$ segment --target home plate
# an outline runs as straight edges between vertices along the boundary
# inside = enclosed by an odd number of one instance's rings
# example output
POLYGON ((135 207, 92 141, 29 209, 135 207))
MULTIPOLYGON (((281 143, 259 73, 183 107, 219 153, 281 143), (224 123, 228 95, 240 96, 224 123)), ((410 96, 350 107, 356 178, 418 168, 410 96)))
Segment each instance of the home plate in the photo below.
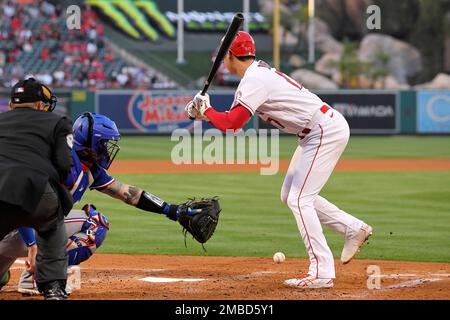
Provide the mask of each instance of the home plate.
POLYGON ((203 279, 183 278, 171 278, 153 277, 148 277, 144 278, 138 279, 146 282, 159 283, 179 282, 195 282, 204 281, 207 279, 203 279))

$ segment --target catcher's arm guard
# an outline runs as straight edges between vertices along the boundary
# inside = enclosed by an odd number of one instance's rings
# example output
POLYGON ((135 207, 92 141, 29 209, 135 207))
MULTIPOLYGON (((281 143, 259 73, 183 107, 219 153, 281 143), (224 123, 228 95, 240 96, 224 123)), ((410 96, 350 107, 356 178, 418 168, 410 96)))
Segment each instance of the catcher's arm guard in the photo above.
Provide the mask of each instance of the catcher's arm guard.
POLYGON ((218 197, 211 198, 203 198, 199 200, 192 199, 178 206, 177 214, 179 223, 183 226, 183 230, 185 233, 189 232, 198 242, 202 244, 208 241, 213 234, 216 228, 221 210, 218 197))

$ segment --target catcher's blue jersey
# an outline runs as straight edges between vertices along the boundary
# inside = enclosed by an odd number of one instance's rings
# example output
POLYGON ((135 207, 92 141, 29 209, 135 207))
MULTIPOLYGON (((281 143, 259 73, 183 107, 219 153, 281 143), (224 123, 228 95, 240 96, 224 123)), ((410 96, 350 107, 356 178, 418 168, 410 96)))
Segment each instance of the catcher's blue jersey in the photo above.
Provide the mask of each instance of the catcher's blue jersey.
POLYGON ((64 184, 71 193, 73 197, 74 204, 78 203, 81 199, 84 193, 88 188, 92 189, 101 190, 109 185, 114 182, 114 178, 107 173, 105 169, 96 164, 89 168, 81 162, 76 152, 72 149, 72 156, 74 164, 68 177, 65 181, 64 184))

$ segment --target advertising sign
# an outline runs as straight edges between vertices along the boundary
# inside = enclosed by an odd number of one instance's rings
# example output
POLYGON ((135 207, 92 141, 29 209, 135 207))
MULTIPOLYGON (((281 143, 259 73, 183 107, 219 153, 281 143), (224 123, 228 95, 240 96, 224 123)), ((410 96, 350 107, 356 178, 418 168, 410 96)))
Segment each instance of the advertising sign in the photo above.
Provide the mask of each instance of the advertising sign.
POLYGON ((417 94, 417 104, 418 108, 417 119, 417 132, 422 133, 450 133, 450 91, 419 91, 417 94))
MULTIPOLYGON (((173 130, 182 128, 191 131, 193 130, 195 122, 189 119, 185 111, 186 104, 193 99, 197 91, 178 91, 172 90, 170 91, 99 91, 96 98, 96 105, 95 112, 105 115, 115 121, 121 133, 144 134, 170 134, 173 130)), ((232 92, 212 91, 210 96, 211 102, 215 109, 222 112, 228 110, 233 101, 234 97, 232 92)), ((208 129, 214 127, 210 124, 204 121, 202 129, 208 129)), ((249 125, 253 127, 253 122, 249 121, 249 125)))
POLYGON ((194 124, 188 117, 184 109, 186 104, 194 98, 192 92, 163 92, 141 91, 110 91, 99 92, 97 96, 96 112, 104 115, 115 121, 121 133, 169 133, 178 128, 188 128, 194 124))
MULTIPOLYGON (((343 90, 336 92, 330 92, 320 91, 314 92, 326 103, 343 114, 347 121, 353 134, 393 134, 399 132, 400 124, 400 117, 398 109, 398 92, 380 91, 343 90)), ((260 121, 259 128, 268 128, 272 126, 260 121)))
POLYGON ((399 116, 397 98, 398 93, 394 92, 355 91, 343 91, 336 93, 317 93, 322 100, 341 113, 346 119, 349 124, 352 133, 363 133, 372 134, 381 133, 390 134, 399 132, 399 116))

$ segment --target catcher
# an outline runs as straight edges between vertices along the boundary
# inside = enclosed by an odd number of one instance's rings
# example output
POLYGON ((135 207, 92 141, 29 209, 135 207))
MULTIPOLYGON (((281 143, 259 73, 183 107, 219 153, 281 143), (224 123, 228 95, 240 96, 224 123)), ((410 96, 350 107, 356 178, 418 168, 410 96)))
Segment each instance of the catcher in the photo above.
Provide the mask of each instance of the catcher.
MULTIPOLYGON (((180 222, 185 232, 189 232, 194 238, 202 244, 209 240, 216 228, 221 209, 217 198, 210 198, 198 200, 193 199, 179 205, 170 204, 154 195, 135 186, 122 183, 110 176, 107 172, 119 150, 120 135, 116 125, 112 120, 105 116, 86 112, 77 118, 73 126, 73 133, 74 139, 72 155, 74 163, 71 172, 65 182, 65 186, 72 194, 74 203, 79 202, 87 189, 96 190, 143 210, 166 215, 169 219, 180 222)), ((68 232, 69 265, 76 265, 88 259, 102 243, 109 229, 109 225, 105 217, 97 212, 91 204, 83 208, 87 218, 97 217, 94 222, 76 232, 68 232)), ((39 294, 33 282, 33 274, 36 251, 32 246, 35 245, 34 232, 21 228, 18 232, 14 231, 17 238, 20 233, 23 240, 23 246, 28 245, 28 263, 27 270, 22 274, 19 286, 19 292, 30 294, 39 294)), ((0 280, 4 274, 7 280, 7 271, 17 257, 23 256, 23 250, 16 250, 18 255, 7 254, 8 259, 4 259, 8 248, 0 242, 0 280)), ((73 212, 76 216, 81 210, 74 210, 66 217, 66 231, 73 212)))

